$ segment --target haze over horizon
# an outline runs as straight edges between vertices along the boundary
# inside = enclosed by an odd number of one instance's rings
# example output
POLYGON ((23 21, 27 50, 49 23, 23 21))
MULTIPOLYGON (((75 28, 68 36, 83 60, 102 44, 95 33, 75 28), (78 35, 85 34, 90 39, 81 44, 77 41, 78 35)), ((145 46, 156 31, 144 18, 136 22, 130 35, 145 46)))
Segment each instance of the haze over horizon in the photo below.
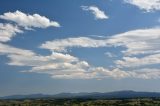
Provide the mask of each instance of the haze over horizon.
POLYGON ((34 94, 38 93, 49 94, 55 94, 63 92, 105 92, 127 90, 141 91, 156 92, 160 92, 160 83, 159 85, 160 77, 160 0, 145 0, 141 1, 137 0, 60 0, 33 1, 33 0, 22 1, 18 0, 12 1, 6 0, 2 0, 0 4, 1 9, 0 10, 0 97, 8 95, 23 94, 34 94))

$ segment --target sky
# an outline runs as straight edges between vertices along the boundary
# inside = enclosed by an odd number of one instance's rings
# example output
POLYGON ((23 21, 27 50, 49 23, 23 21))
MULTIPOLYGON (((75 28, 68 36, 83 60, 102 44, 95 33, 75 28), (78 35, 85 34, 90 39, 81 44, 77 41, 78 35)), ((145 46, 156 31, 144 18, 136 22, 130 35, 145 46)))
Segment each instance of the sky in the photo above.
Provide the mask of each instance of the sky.
POLYGON ((19 0, 9 1, 11 0, 1 0, 0 3, 0 80, 0 96, 20 94, 34 94, 38 93, 49 94, 55 94, 63 92, 107 92, 124 90, 147 91, 160 92, 160 83, 159 85, 160 77, 160 0, 81 0, 40 0, 36 1, 30 0, 25 1, 19 0))

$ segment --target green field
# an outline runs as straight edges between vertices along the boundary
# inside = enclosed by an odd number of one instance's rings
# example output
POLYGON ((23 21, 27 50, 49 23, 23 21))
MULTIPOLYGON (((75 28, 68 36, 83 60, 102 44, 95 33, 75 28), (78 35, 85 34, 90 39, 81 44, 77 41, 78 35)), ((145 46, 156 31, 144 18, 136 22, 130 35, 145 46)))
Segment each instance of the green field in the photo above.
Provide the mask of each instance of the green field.
POLYGON ((160 99, 144 98, 138 98, 140 99, 136 98, 138 99, 124 99, 102 100, 83 99, 33 99, 17 100, 0 100, 0 106, 160 106, 160 99))

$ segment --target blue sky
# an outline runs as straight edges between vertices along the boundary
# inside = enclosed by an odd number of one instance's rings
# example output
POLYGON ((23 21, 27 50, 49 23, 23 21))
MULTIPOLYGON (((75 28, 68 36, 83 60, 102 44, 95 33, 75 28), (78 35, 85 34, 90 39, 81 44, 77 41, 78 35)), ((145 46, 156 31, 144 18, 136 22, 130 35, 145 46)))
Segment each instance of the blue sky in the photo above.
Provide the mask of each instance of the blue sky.
POLYGON ((2 0, 0 4, 1 9, 0 10, 0 96, 19 94, 31 94, 35 93, 54 94, 62 92, 105 92, 121 90, 151 91, 155 91, 159 92, 160 87, 159 83, 160 79, 160 32, 159 24, 160 24, 160 0, 145 0, 141 1, 137 0, 65 0, 49 0, 41 1, 43 0, 36 1, 30 0, 24 1, 16 0, 12 2, 8 0, 2 0))

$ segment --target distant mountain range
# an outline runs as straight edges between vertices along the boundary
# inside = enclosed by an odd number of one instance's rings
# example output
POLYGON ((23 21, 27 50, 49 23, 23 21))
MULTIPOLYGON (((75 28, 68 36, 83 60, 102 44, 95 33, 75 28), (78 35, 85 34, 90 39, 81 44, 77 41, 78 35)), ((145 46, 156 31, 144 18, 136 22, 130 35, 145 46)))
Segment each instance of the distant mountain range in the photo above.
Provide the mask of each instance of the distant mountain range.
POLYGON ((14 95, 10 96, 0 97, 0 99, 33 99, 48 98, 58 99, 63 98, 75 98, 90 99, 109 99, 124 98, 131 98, 144 97, 149 98, 153 97, 157 98, 160 97, 160 93, 156 92, 144 92, 128 91, 114 91, 116 92, 101 93, 97 92, 87 93, 63 93, 52 95, 37 94, 25 95, 14 95))

